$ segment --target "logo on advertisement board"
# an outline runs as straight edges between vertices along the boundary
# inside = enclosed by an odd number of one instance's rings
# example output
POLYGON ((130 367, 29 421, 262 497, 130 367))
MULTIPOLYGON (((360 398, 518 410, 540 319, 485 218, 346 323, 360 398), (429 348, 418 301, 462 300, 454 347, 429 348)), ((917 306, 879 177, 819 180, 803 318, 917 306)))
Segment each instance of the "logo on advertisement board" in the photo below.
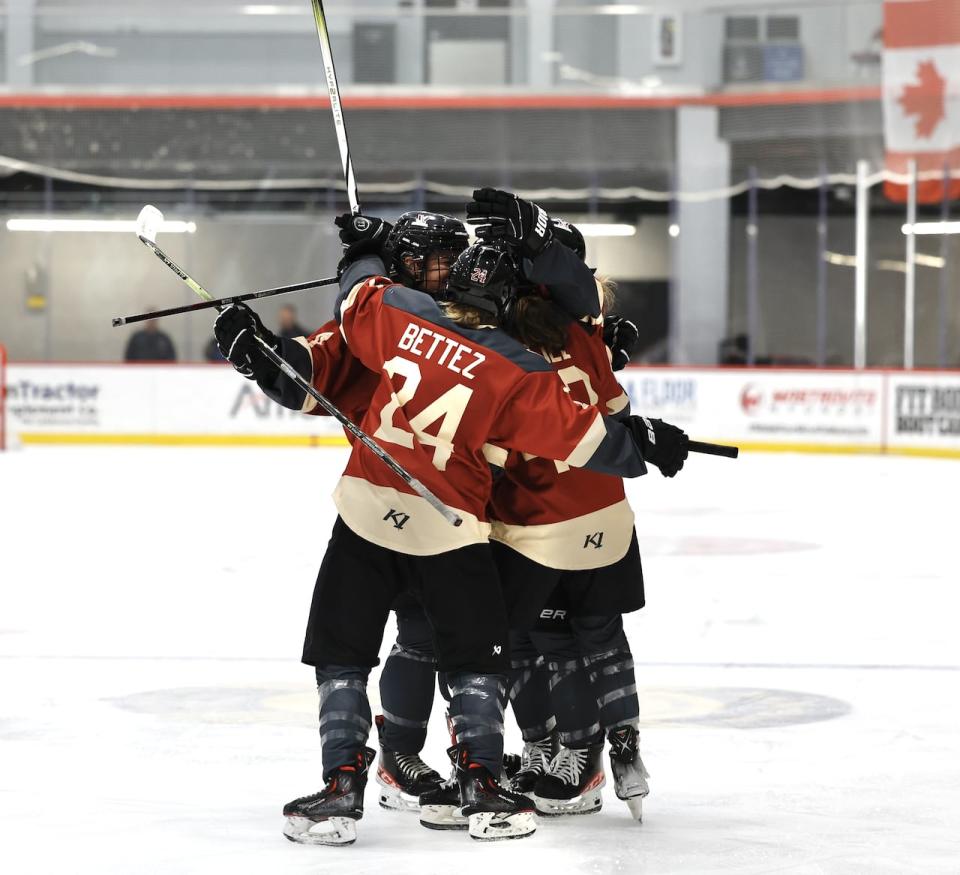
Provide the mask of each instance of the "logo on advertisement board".
POLYGON ((748 384, 743 387, 740 396, 740 405, 744 412, 750 414, 759 406, 763 398, 762 394, 758 388, 753 384, 748 384))
POLYGON ((245 413, 252 413, 256 419, 269 419, 288 418, 298 415, 297 411, 290 410, 276 403, 261 391, 258 386, 248 384, 242 386, 238 391, 231 406, 229 416, 234 419, 245 413))
POLYGON ((878 402, 878 392, 872 389, 856 388, 852 389, 834 388, 777 388, 765 391, 752 382, 742 388, 740 395, 740 405, 745 414, 752 415, 760 413, 822 413, 840 415, 848 413, 859 414, 866 409, 875 407, 878 402))
POLYGON ((897 385, 896 392, 896 434, 916 434, 960 437, 960 386, 946 386, 914 384, 897 385))
POLYGON ((620 381, 634 408, 653 414, 662 412, 669 416, 693 414, 697 411, 697 378, 685 377, 648 376, 638 379, 626 374, 620 381))
POLYGON ((69 379, 61 381, 39 381, 23 378, 11 381, 7 389, 7 402, 11 418, 17 421, 18 427, 93 426, 99 424, 102 386, 96 383, 84 383, 69 379))

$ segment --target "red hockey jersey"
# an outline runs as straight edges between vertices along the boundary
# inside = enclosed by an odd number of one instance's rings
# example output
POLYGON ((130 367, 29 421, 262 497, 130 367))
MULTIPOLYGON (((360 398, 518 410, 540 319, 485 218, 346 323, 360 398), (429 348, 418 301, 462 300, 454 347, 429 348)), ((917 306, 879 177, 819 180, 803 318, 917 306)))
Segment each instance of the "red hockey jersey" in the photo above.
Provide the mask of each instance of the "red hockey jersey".
MULTIPOLYGON (((504 473, 495 480, 490 507, 492 526, 491 538, 500 541, 542 565, 567 571, 601 567, 617 561, 625 555, 632 538, 634 519, 620 478, 513 451, 500 457, 504 473)), ((567 347, 561 355, 549 359, 572 396, 579 403, 593 407, 608 415, 628 412, 629 400, 614 376, 600 326, 575 323, 570 327, 567 347)))
POLYGON ((373 273, 383 271, 378 258, 368 258, 355 263, 344 273, 339 310, 341 332, 356 359, 380 376, 361 426, 417 478, 464 518, 463 526, 452 527, 361 444, 356 443, 334 495, 336 506, 350 529, 371 542, 409 554, 428 555, 488 540, 490 529, 486 509, 492 483, 484 445, 519 449, 575 467, 604 457, 634 477, 646 470, 626 429, 616 424, 609 431, 598 409, 576 404, 550 364, 496 328, 465 329, 449 320, 434 300, 373 273))
MULTIPOLYGON (((296 342, 304 346, 309 353, 312 373, 303 375, 316 389, 336 406, 354 423, 359 423, 366 413, 371 397, 379 382, 379 375, 365 367, 353 354, 347 345, 336 320, 332 320, 308 336, 296 338, 296 342)), ((328 415, 312 396, 306 395, 301 412, 315 415, 328 415)))

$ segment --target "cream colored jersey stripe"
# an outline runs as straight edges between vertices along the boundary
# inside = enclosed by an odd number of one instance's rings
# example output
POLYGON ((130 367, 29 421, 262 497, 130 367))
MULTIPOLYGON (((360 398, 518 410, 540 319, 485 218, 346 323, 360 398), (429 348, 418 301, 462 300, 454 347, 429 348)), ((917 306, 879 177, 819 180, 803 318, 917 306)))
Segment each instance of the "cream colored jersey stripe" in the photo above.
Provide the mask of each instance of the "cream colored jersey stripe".
POLYGON ((576 467, 582 467, 593 455, 607 434, 606 427, 603 417, 598 412, 589 428, 571 454, 563 461, 567 464, 576 467))
POLYGON ((626 393, 622 393, 621 395, 607 402, 607 407, 610 414, 616 414, 628 407, 630 403, 629 398, 626 393))
MULTIPOLYGON (((312 343, 304 337, 298 337, 293 339, 303 346, 307 351, 311 365, 311 372, 308 381, 313 386, 315 375, 311 346, 321 343, 332 335, 329 333, 325 333, 316 338, 312 343)), ((318 406, 318 402, 309 394, 305 394, 304 402, 301 408, 301 413, 310 413, 318 406)))

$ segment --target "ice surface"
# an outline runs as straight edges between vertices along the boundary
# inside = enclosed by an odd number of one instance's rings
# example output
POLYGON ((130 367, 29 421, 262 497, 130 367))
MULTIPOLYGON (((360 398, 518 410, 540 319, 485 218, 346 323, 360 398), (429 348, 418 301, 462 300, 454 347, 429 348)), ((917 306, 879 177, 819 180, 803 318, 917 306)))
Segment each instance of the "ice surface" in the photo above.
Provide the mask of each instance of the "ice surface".
MULTIPOLYGON (((281 837, 282 803, 321 787, 312 671, 297 662, 312 585, 333 518, 329 496, 345 454, 338 450, 113 449, 33 449, 0 455, 0 867, 4 873, 322 873, 341 866, 351 873, 518 872, 555 873, 960 873, 960 575, 958 571, 960 463, 945 461, 859 457, 745 456, 736 462, 697 456, 672 482, 655 474, 631 484, 647 578, 647 608, 628 619, 641 693, 643 753, 652 776, 643 825, 633 823, 608 786, 600 815, 546 822, 532 840, 486 845, 421 829, 412 816, 381 811, 371 786, 357 844, 347 850, 296 846, 281 837)), ((445 738, 438 701, 425 758, 440 768, 445 738)))

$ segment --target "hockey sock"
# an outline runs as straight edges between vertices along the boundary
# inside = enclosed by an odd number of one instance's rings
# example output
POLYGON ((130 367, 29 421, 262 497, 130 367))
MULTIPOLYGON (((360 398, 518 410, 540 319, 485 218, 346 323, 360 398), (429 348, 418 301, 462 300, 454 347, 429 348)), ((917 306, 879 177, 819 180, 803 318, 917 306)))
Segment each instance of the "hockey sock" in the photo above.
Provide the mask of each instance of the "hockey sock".
POLYGON ((511 670, 508 676, 509 698, 524 741, 531 742, 546 738, 553 730, 556 723, 553 713, 548 686, 548 672, 529 635, 511 631, 511 670))
POLYGON ((370 668, 350 666, 327 665, 316 667, 316 674, 320 704, 319 711, 319 729, 322 747, 322 761, 325 781, 335 769, 354 762, 357 751, 364 747, 371 727, 371 712, 365 689, 370 668))
POLYGON ((458 744, 463 744, 469 752, 470 760, 484 766, 494 775, 499 775, 503 757, 503 719, 506 696, 505 677, 501 675, 481 674, 467 672, 447 673, 451 698, 449 712, 458 744))
POLYGON ((574 622, 581 649, 586 655, 583 660, 600 713, 600 724, 605 732, 609 729, 629 723, 636 724, 640 714, 640 706, 637 696, 637 682, 633 672, 633 659, 627 639, 623 632, 623 617, 618 614, 612 617, 577 617, 574 622))
POLYGON ((583 660, 599 710, 601 725, 605 731, 614 727, 630 723, 635 725, 639 715, 639 707, 633 660, 628 642, 623 631, 622 617, 617 615, 613 617, 591 617, 577 618, 574 622, 582 651, 587 654, 583 660))
POLYGON ((569 748, 584 748, 603 739, 598 704, 582 662, 580 658, 558 661, 548 658, 547 665, 549 673, 548 683, 553 711, 556 717, 556 724, 562 746, 569 748))
POLYGON ((605 731, 617 726, 628 724, 636 725, 639 717, 639 705, 634 670, 634 662, 628 646, 627 648, 587 657, 585 661, 599 710, 601 723, 605 731))
POLYGON ((564 624, 547 631, 537 629, 530 633, 530 637, 543 661, 543 670, 550 707, 561 742, 567 748, 581 748, 600 740, 602 736, 596 700, 581 661, 580 643, 571 625, 564 624))
POLYGON ((401 754, 418 754, 424 747, 434 696, 435 660, 431 629, 425 616, 412 617, 407 613, 397 612, 398 638, 384 664, 379 683, 381 705, 384 721, 382 740, 385 748, 401 754))

